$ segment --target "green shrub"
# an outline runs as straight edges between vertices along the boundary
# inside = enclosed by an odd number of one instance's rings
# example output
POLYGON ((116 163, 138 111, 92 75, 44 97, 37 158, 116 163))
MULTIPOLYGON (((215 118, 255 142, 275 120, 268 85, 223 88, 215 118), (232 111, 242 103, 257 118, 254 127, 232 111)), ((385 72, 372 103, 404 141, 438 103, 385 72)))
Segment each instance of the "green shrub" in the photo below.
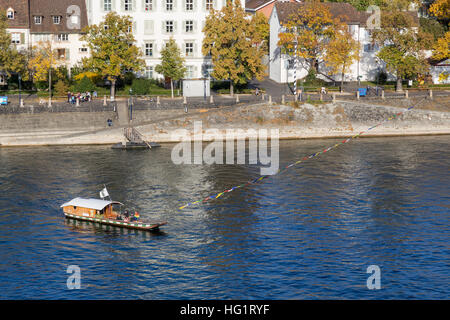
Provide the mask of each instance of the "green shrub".
POLYGON ((146 79, 134 79, 131 86, 133 96, 134 95, 148 95, 150 91, 150 81, 146 79))
POLYGON ((69 88, 67 84, 63 81, 62 80, 58 80, 58 81, 54 86, 55 95, 58 96, 65 96, 69 90, 69 88))
POLYGON ((89 78, 85 76, 81 80, 76 83, 74 88, 76 92, 91 92, 95 90, 96 88, 93 82, 89 78))
POLYGON ((386 84, 388 76, 386 72, 383 71, 379 71, 376 77, 377 84, 378 83, 382 85, 386 84))
POLYGON ((123 82, 125 86, 128 85, 132 85, 133 81, 136 79, 136 75, 132 72, 126 72, 123 76, 123 82))

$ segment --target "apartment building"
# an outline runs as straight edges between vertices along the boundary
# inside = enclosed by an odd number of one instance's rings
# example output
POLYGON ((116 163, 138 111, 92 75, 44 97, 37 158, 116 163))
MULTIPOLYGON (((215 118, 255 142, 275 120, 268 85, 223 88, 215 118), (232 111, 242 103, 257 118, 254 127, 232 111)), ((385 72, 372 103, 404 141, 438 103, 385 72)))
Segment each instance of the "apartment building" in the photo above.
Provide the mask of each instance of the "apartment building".
MULTIPOLYGON (((327 3, 328 8, 334 17, 345 16, 351 32, 355 40, 359 41, 361 47, 360 54, 360 60, 353 64, 345 76, 345 81, 369 80, 373 80, 376 76, 380 69, 384 69, 384 65, 376 58, 377 46, 373 44, 371 37, 371 31, 366 28, 366 22, 369 14, 358 12, 354 7, 347 3, 327 3)), ((281 48, 278 46, 279 34, 283 29, 283 25, 289 21, 291 15, 297 11, 301 3, 291 2, 279 1, 275 3, 269 20, 270 28, 270 49, 269 58, 270 78, 278 83, 294 82, 295 61, 294 58, 281 52, 281 48)), ((302 79, 309 73, 300 61, 297 65, 297 79, 302 79)), ((326 67, 323 65, 319 65, 319 71, 326 73, 326 67)), ((340 75, 336 75, 333 80, 340 81, 340 75)), ((323 79, 327 81, 331 81, 328 77, 323 79)))
POLYGON ((55 1, 45 0, 0 0, 0 8, 6 11, 8 23, 8 27, 7 31, 11 33, 12 42, 20 50, 39 46, 44 42, 50 42, 52 47, 69 70, 80 61, 83 57, 88 55, 88 49, 80 40, 82 33, 82 29, 87 26, 87 20, 85 0, 59 0, 55 1))
MULTIPOLYGON (((114 11, 121 15, 129 15, 133 21, 132 31, 135 37, 137 44, 142 50, 146 66, 143 76, 150 78, 162 78, 155 71, 155 66, 161 63, 160 52, 171 37, 175 40, 186 60, 185 64, 187 68, 186 78, 190 79, 207 77, 212 68, 210 60, 202 55, 201 48, 204 35, 202 31, 205 21, 210 9, 220 10, 226 4, 226 0, 86 0, 87 13, 89 24, 99 24, 108 12, 114 11)), ((245 7, 245 1, 241 4, 245 7)))
POLYGON ((42 0, 29 0, 30 12, 30 34, 32 46, 38 46, 44 42, 50 42, 53 48, 57 53, 59 58, 67 67, 69 71, 74 66, 84 57, 88 55, 88 50, 86 46, 80 39, 82 35, 82 29, 88 25, 85 3, 85 0, 60 0, 56 1, 42 0))
POLYGON ((16 46, 18 50, 27 49, 30 45, 29 3, 29 0, 0 0, 0 7, 6 14, 8 25, 7 31, 11 34, 11 38, 12 42, 16 46))

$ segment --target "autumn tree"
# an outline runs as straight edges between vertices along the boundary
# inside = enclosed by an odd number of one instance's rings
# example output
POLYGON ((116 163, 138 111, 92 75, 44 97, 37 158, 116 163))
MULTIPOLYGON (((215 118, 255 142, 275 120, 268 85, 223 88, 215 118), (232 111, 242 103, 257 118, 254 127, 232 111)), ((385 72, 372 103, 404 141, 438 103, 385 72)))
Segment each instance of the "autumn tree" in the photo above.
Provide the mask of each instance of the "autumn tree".
POLYGON ((307 70, 313 69, 316 74, 318 73, 318 66, 324 57, 323 54, 326 50, 329 40, 334 38, 336 28, 341 22, 337 19, 333 17, 326 5, 316 0, 310 0, 303 3, 295 13, 291 15, 289 20, 283 26, 285 30, 279 34, 279 40, 278 45, 282 47, 282 52, 292 56, 296 56, 307 70), (297 50, 295 53, 295 46, 297 43, 297 50))
POLYGON ((110 12, 105 16, 105 20, 97 25, 92 25, 87 27, 82 31, 86 33, 80 39, 86 42, 92 55, 82 61, 85 68, 97 73, 106 78, 111 82, 111 98, 114 99, 115 95, 115 86, 118 78, 126 72, 131 70, 136 71, 141 70, 144 64, 141 51, 135 44, 135 39, 132 33, 132 19, 128 16, 120 16, 114 12, 110 12))
POLYGON ((429 11, 430 13, 439 19, 446 20, 450 20, 450 0, 437 0, 430 6, 429 11))
POLYGON ((254 78, 261 80, 265 74, 265 67, 262 63, 262 58, 264 54, 264 50, 260 45, 264 36, 259 28, 259 24, 254 24, 254 19, 249 19, 248 15, 242 7, 239 0, 232 1, 228 0, 226 6, 219 11, 215 10, 211 10, 206 20, 203 31, 205 35, 202 46, 202 54, 211 58, 213 66, 212 76, 218 80, 230 80, 230 94, 234 95, 234 85, 239 84, 244 84, 248 81, 254 78))
POLYGON ((437 60, 441 60, 448 59, 450 58, 450 31, 448 31, 443 37, 437 40, 433 47, 433 58, 437 60))
MULTIPOLYGON (((270 30, 270 28, 267 17, 261 12, 257 11, 255 15, 252 16, 252 20, 251 23, 255 28, 255 36, 259 37, 262 40, 259 44, 264 54, 268 54, 269 52, 270 30)), ((254 39, 255 43, 259 39, 254 39)))
POLYGON ((52 87, 52 72, 56 72, 58 76, 61 70, 56 68, 64 63, 64 58, 59 56, 57 52, 53 47, 50 41, 44 42, 39 42, 38 45, 33 47, 31 51, 31 56, 28 62, 29 64, 29 68, 32 74, 33 81, 44 81, 48 80, 49 99, 49 103, 51 106, 52 87))
POLYGON ((12 73, 17 73, 21 74, 22 78, 26 79, 28 78, 27 61, 27 56, 26 52, 19 52, 16 47, 12 43, 11 39, 11 35, 7 31, 7 22, 6 13, 4 10, 0 10, 0 70, 8 75, 12 73))
POLYGON ((397 10, 383 12, 381 22, 381 28, 373 31, 373 40, 382 47, 378 53, 377 56, 385 62, 389 72, 395 74, 397 80, 396 91, 402 91, 402 80, 426 73, 427 65, 424 49, 430 46, 431 36, 416 30, 416 26, 412 15, 408 12, 397 10))
POLYGON ((325 58, 325 62, 326 66, 330 68, 332 73, 336 74, 340 73, 341 77, 341 92, 343 88, 344 77, 349 68, 355 60, 359 59, 359 43, 353 37, 346 24, 342 24, 328 44, 326 48, 325 58))
POLYGON ((174 98, 173 82, 179 80, 183 78, 186 72, 185 61, 181 54, 180 50, 173 38, 171 38, 164 48, 161 51, 161 63, 155 67, 155 71, 161 74, 166 78, 170 79, 171 89, 171 97, 174 98))

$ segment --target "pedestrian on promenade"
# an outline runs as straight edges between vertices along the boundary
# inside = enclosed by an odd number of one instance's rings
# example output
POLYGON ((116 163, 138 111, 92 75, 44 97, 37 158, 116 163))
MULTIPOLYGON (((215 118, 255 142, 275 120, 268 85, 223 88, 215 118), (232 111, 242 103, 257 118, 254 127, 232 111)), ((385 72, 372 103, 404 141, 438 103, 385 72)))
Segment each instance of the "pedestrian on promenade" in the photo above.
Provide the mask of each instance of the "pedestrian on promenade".
POLYGON ((69 91, 67 95, 67 102, 70 103, 71 103, 71 101, 72 95, 70 91, 69 91))
POLYGON ((97 98, 97 92, 98 91, 94 90, 93 95, 94 98, 97 98))

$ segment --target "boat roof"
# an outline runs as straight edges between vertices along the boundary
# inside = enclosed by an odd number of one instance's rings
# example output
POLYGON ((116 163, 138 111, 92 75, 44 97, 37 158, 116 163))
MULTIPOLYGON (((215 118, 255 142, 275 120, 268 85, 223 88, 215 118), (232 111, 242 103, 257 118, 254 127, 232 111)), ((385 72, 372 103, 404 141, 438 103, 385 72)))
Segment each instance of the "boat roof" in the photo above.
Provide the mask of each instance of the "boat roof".
POLYGON ((86 208, 98 210, 102 210, 103 209, 107 206, 111 204, 118 204, 122 205, 122 203, 115 201, 110 201, 98 199, 96 199, 88 198, 90 199, 77 197, 78 198, 72 199, 72 200, 61 205, 61 207, 72 206, 74 206, 86 208))

